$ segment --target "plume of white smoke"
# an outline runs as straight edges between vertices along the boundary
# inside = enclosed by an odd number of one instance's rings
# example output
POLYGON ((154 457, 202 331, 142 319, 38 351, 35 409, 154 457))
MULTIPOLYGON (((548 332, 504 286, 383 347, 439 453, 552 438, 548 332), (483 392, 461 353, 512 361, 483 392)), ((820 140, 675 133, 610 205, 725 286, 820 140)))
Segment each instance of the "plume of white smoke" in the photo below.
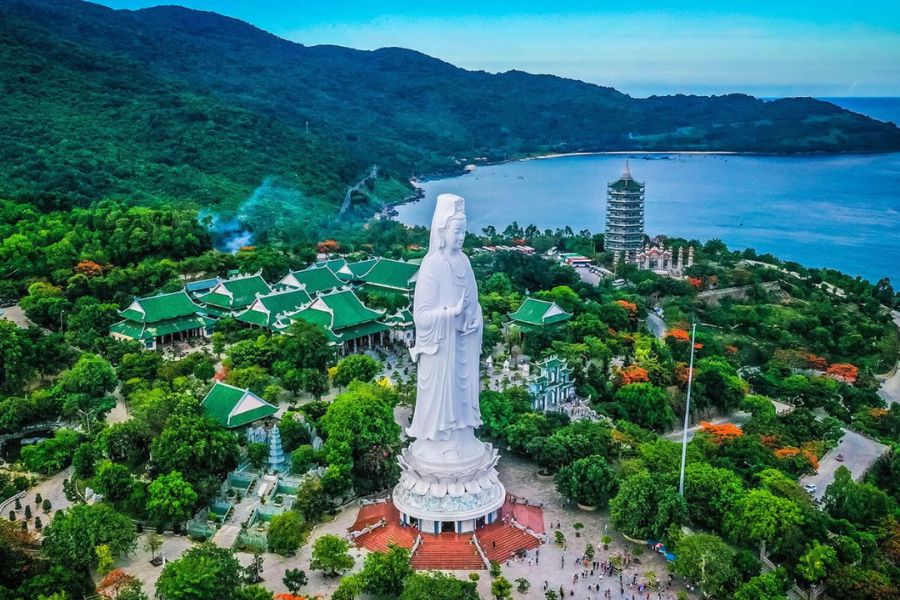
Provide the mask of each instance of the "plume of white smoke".
POLYGON ((267 177, 239 207, 231 217, 203 211, 199 215, 201 222, 207 223, 216 248, 221 251, 235 253, 242 247, 250 245, 260 236, 266 237, 272 232, 284 232, 300 223, 305 221, 307 208, 306 198, 301 192, 280 182, 275 177, 267 177))

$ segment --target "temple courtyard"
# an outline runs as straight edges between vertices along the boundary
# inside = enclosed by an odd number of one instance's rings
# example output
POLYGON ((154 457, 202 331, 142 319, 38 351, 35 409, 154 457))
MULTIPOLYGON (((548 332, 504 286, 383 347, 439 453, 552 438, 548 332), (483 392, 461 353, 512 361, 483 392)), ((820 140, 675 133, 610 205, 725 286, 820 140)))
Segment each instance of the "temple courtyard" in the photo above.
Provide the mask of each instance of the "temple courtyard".
MULTIPOLYGON (((504 453, 497 468, 509 493, 542 504, 548 541, 529 551, 526 557, 501 563, 502 575, 516 587, 516 579, 526 578, 531 587, 525 594, 514 591, 514 598, 543 600, 545 596, 544 585, 550 590, 564 589, 566 597, 599 600, 607 589, 612 591, 612 599, 649 598, 675 599, 678 591, 687 591, 677 576, 670 590, 666 588, 669 576, 663 556, 641 545, 627 541, 609 527, 607 511, 587 512, 566 504, 556 490, 552 480, 537 479, 535 465, 504 453), (619 575, 600 578, 598 569, 590 576, 590 567, 575 564, 590 542, 596 550, 594 561, 605 562, 615 556, 630 557, 629 565, 623 569, 622 578, 625 594, 620 594, 619 575), (646 590, 639 595, 638 586, 651 578, 662 583, 659 590, 646 590), (558 524, 565 537, 565 546, 559 546, 553 541, 558 524), (608 534, 612 539, 608 550, 603 550, 602 537, 608 534), (579 537, 575 527, 576 523, 584 524, 579 537), (637 585, 629 585, 636 576, 637 585), (642 555, 634 556, 636 548, 642 555), (572 582, 577 573, 578 582, 572 582), (581 577, 586 570, 589 576, 581 577)), ((327 579, 318 571, 311 571, 309 565, 312 542, 321 535, 330 534, 346 537, 358 516, 360 505, 355 501, 345 506, 332 521, 318 525, 295 556, 284 557, 271 553, 263 553, 263 585, 277 593, 287 591, 281 579, 286 569, 299 568, 306 572, 309 582, 302 592, 311 595, 319 594, 327 598, 338 586, 339 578, 327 579)), ((161 568, 150 565, 150 553, 143 547, 146 534, 139 541, 137 551, 119 566, 140 578, 148 595, 152 598, 161 568)), ((161 552, 169 560, 177 559, 192 544, 187 537, 166 534, 161 552)), ((473 571, 479 574, 478 589, 482 598, 490 598, 491 577, 484 567, 470 570, 448 571, 465 580, 473 571)), ((360 570, 367 550, 352 545, 350 552, 355 560, 354 572, 360 570)), ((249 565, 253 554, 238 551, 236 555, 242 564, 249 565)))

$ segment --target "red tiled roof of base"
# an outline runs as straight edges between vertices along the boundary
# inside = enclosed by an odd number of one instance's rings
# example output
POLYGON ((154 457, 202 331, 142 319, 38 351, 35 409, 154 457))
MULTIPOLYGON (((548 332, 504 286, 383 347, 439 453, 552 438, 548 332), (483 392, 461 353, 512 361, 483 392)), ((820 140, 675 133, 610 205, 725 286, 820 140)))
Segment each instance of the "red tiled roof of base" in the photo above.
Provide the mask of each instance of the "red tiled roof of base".
POLYGON ((540 507, 519 503, 513 504, 507 501, 501 509, 501 517, 511 517, 522 526, 528 528, 537 533, 541 534, 545 534, 545 528, 543 516, 543 509, 540 507))
POLYGON ((349 529, 349 531, 359 531, 384 519, 387 524, 398 524, 400 521, 400 513, 394 506, 392 502, 382 502, 364 505, 360 509, 354 523, 349 529))
POLYGON ((422 534, 422 542, 418 547, 411 561, 413 568, 419 570, 472 570, 485 569, 485 566, 472 541, 472 534, 463 534, 443 533, 438 535, 430 534, 422 534))
POLYGON ((388 552, 390 543, 411 550, 418 532, 414 527, 405 527, 395 522, 390 522, 384 526, 377 527, 369 532, 357 537, 354 541, 357 545, 373 552, 388 552))
POLYGON ((482 549, 489 560, 503 562, 513 557, 517 552, 536 548, 541 545, 541 541, 534 536, 511 525, 499 521, 479 528, 475 533, 482 549))

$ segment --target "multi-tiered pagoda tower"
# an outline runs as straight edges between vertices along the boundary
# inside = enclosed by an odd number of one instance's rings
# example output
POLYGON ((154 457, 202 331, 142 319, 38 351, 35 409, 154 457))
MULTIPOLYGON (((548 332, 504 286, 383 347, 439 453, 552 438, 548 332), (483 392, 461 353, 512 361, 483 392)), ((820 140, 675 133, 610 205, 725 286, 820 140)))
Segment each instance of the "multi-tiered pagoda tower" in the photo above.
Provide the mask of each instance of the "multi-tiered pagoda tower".
POLYGON ((628 262, 644 245, 644 216, 645 188, 644 184, 632 178, 627 160, 624 171, 618 179, 608 184, 606 223, 605 238, 605 249, 619 255, 628 262))

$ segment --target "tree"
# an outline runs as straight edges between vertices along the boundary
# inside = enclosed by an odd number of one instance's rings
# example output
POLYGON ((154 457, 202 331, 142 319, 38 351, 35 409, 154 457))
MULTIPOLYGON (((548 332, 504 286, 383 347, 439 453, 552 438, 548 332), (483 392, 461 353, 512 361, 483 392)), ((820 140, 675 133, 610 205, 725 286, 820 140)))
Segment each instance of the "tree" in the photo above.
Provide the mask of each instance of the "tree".
POLYGON ((326 438, 323 450, 330 466, 348 467, 356 493, 363 494, 393 485, 399 476, 399 470, 395 456, 400 446, 400 428, 393 417, 393 407, 397 398, 394 393, 377 385, 354 382, 328 406, 326 413, 319 422, 326 438))
POLYGON ((247 448, 247 453, 248 459, 252 467, 258 471, 262 470, 266 463, 266 460, 268 456, 268 446, 266 443, 258 442, 256 443, 250 443, 247 448))
POLYGON ((337 536, 328 534, 320 537, 314 542, 311 557, 310 568, 323 571, 326 577, 333 577, 353 567, 354 560, 348 552, 349 546, 348 542, 337 536))
POLYGON ((290 510, 273 517, 269 524, 267 538, 269 550, 284 556, 292 555, 303 542, 304 530, 304 525, 302 517, 297 511, 290 510))
POLYGON ((166 600, 195 600, 213 598, 233 599, 242 582, 242 569, 230 550, 219 548, 209 542, 188 549, 178 560, 167 563, 157 582, 157 595, 166 600))
POLYGON ((72 462, 75 476, 81 479, 88 479, 94 475, 95 459, 95 454, 92 444, 88 443, 82 443, 75 451, 73 455, 72 462))
POLYGON ((46 498, 42 500, 41 506, 44 513, 49 513, 52 507, 51 503, 49 499, 46 498))
POLYGON ((329 390, 329 383, 327 375, 323 372, 315 369, 305 368, 300 371, 300 381, 303 390, 318 400, 329 390))
POLYGON ((317 453, 310 444, 303 444, 296 448, 291 455, 291 467, 292 473, 299 474, 304 474, 315 466, 317 453))
POLYGON ((686 467, 684 492, 690 518, 692 522, 706 529, 716 529, 720 527, 725 516, 744 493, 744 486, 739 476, 727 469, 716 468, 706 463, 692 463, 686 467))
POLYGON ((356 354, 345 357, 337 363, 337 370, 333 378, 335 384, 341 387, 346 387, 352 381, 356 380, 364 383, 371 382, 375 376, 382 370, 382 366, 380 362, 370 356, 363 354, 356 354))
POLYGON ((734 595, 734 600, 788 600, 784 592, 786 586, 781 571, 771 571, 769 572, 752 578, 737 589, 734 595))
POLYGON ((163 540, 162 536, 152 531, 147 537, 144 545, 145 549, 151 553, 151 560, 155 560, 156 556, 156 552, 161 548, 163 544, 163 540))
POLYGON ((579 504, 605 508, 616 488, 617 481, 615 472, 603 456, 591 456, 576 461, 572 464, 562 467, 557 473, 555 478, 558 491, 565 497, 572 498, 579 504))
POLYGON ((800 524, 802 520, 802 514, 798 506, 789 500, 777 497, 766 490, 757 489, 749 492, 735 504, 734 508, 726 515, 725 527, 734 541, 745 544, 749 541, 756 544, 763 542, 769 543, 776 539, 781 538, 792 528, 800 524))
POLYGON ((300 512, 307 522, 313 522, 318 520, 329 506, 329 501, 327 495, 324 490, 322 479, 318 477, 305 477, 297 491, 295 500, 292 508, 300 512))
POLYGON ((733 565, 734 552, 719 536, 708 534, 684 535, 676 545, 676 551, 675 572, 700 584, 706 597, 721 597, 737 578, 737 573, 733 565))
POLYGON ((687 515, 687 508, 684 500, 673 486, 642 470, 628 477, 620 484, 619 491, 610 503, 610 513, 613 524, 628 535, 641 538, 660 537, 674 524, 681 524, 687 515))
POLYGON ((670 405, 670 398, 666 391, 649 383, 634 383, 622 387, 616 392, 615 400, 625 411, 627 420, 631 421, 645 428, 661 431, 667 428, 674 421, 675 416, 670 405))
POLYGON ((110 549, 108 545, 103 544, 95 547, 95 553, 97 560, 97 570, 99 574, 104 575, 108 574, 113 568, 115 562, 110 549))
POLYGON ((416 572, 407 577, 404 583, 404 587, 399 600, 480 600, 475 581, 463 581, 451 575, 441 572, 432 571, 430 572, 416 572))
POLYGON ((110 393, 115 389, 117 382, 116 372, 110 363, 102 357, 92 354, 84 353, 70 370, 62 374, 59 380, 59 384, 62 390, 71 394, 83 394, 92 398, 100 398, 110 393))
POLYGON ((155 473, 169 473, 177 470, 194 486, 203 483, 217 487, 219 479, 238 464, 239 448, 235 435, 204 417, 173 415, 162 432, 154 441, 151 447, 151 471, 155 473))
POLYGON ((189 483, 185 481, 179 471, 172 471, 165 475, 156 478, 148 487, 149 497, 147 504, 147 510, 152 519, 158 524, 172 523, 180 523, 186 520, 193 514, 198 498, 197 494, 189 483))
POLYGON ((500 576, 493 581, 491 585, 491 595, 497 600, 507 600, 511 598, 512 586, 508 580, 504 577, 500 576))
POLYGON ((93 483, 109 502, 117 504, 128 498, 132 491, 133 482, 133 478, 129 469, 123 465, 106 461, 100 467, 93 483))
POLYGON ((800 557, 797 567, 797 572, 807 581, 814 584, 827 576, 830 570, 837 566, 837 555, 835 550, 832 546, 818 544, 820 543, 814 540, 804 555, 800 557))
POLYGON ((410 561, 410 550, 391 544, 387 552, 375 552, 366 556, 361 574, 365 592, 379 596, 396 597, 402 593, 404 580, 413 573, 410 561))
POLYGON ((824 499, 827 512, 833 517, 839 519, 846 519, 859 527, 868 528, 878 525, 893 512, 896 504, 890 496, 870 483, 858 483, 854 482, 848 469, 841 465, 835 472, 834 481, 827 487, 824 499))
POLYGON ((298 594, 302 588, 307 584, 307 577, 304 571, 294 568, 290 568, 285 571, 283 578, 283 583, 291 593, 298 594))
MULTIPOLYGON (((263 580, 262 579, 261 575, 263 568, 263 556, 259 553, 254 553, 250 563, 244 570, 244 579, 247 584, 255 584, 263 580)), ((271 593, 269 593, 269 598, 271 598, 271 593)))
POLYGON ((123 556, 134 550, 136 543, 136 535, 132 521, 106 504, 79 504, 63 511, 58 511, 53 520, 44 530, 44 548, 47 555, 58 564, 63 564, 72 569, 86 569, 97 564, 97 558, 93 549, 100 545, 107 545, 114 559, 123 556))

